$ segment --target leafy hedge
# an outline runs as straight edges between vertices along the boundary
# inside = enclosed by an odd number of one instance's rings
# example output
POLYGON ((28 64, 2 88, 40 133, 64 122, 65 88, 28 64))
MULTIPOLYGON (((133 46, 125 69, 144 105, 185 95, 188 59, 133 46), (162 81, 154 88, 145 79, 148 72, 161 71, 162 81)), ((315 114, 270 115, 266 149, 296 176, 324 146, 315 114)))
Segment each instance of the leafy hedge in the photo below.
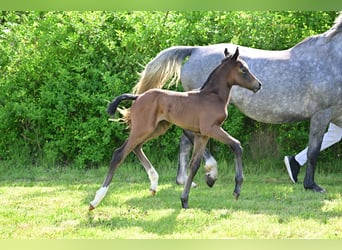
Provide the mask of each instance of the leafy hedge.
MULTIPOLYGON (((108 122, 106 107, 109 100, 124 92, 130 92, 135 84, 144 65, 163 49, 175 45, 203 45, 224 42, 232 42, 247 46, 265 49, 284 49, 292 46, 307 36, 323 32, 330 27, 337 13, 332 12, 158 12, 3 12, 0 21, 0 131, 1 135, 0 148, 0 159, 37 164, 73 164, 80 168, 94 166, 108 161, 113 149, 121 144, 127 136, 126 125, 108 122)), ((230 119, 225 125, 230 132, 251 148, 256 136, 262 134, 272 137, 277 144, 277 152, 283 152, 297 150, 306 145, 308 130, 308 123, 272 126, 257 123, 247 118, 234 108, 230 106, 230 119)), ((149 155, 160 157, 156 152, 163 151, 163 157, 176 159, 178 151, 178 140, 181 130, 173 127, 166 135, 149 143, 145 148, 149 155)), ((218 154, 223 151, 221 145, 211 143, 212 149, 218 154)))

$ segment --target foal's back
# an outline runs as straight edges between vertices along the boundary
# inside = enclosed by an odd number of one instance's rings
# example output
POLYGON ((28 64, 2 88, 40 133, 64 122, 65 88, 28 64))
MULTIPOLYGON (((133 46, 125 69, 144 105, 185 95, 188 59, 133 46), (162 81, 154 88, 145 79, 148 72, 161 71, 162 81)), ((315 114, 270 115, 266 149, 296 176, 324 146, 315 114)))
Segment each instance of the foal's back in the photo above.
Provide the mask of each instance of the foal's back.
POLYGON ((202 122, 207 122, 211 121, 216 124, 218 119, 222 123, 226 117, 225 103, 220 103, 217 97, 213 95, 204 94, 197 90, 185 92, 179 92, 167 90, 156 89, 152 89, 139 96, 132 106, 131 109, 131 120, 132 124, 137 123, 141 123, 141 121, 151 121, 156 127, 160 121, 165 121, 178 126, 184 129, 190 130, 194 132, 200 132, 200 127, 202 122))

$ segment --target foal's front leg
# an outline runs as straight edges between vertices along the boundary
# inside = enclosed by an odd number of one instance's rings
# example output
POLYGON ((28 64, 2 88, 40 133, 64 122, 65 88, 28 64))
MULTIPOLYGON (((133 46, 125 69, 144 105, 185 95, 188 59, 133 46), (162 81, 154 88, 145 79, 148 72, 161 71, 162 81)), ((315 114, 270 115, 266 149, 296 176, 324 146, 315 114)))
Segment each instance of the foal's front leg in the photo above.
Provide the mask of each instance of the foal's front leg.
MULTIPOLYGON (((187 177, 186 171, 191 148, 193 143, 194 137, 193 133, 184 129, 181 139, 180 144, 180 151, 178 161, 178 167, 177 176, 176 180, 177 184, 183 185, 186 181, 187 177)), ((206 173, 205 178, 206 182, 209 187, 212 187, 217 179, 218 173, 217 163, 215 159, 211 154, 209 150, 206 148, 203 154, 203 159, 204 157, 205 164, 204 168, 206 173)), ((192 183, 192 187, 197 187, 196 183, 192 183)))
POLYGON ((225 131, 220 127, 216 126, 218 127, 215 127, 210 130, 208 130, 206 134, 209 134, 210 137, 215 139, 227 145, 231 148, 235 155, 235 186, 233 194, 236 200, 237 199, 238 199, 240 195, 242 183, 243 183, 243 174, 242 153, 242 148, 240 143, 238 140, 231 136, 225 131))
POLYGON ((183 194, 182 192, 181 199, 182 207, 186 209, 188 208, 188 199, 191 186, 194 178, 197 172, 200 165, 203 154, 209 138, 205 136, 196 135, 194 139, 194 146, 193 151, 192 158, 190 162, 190 172, 188 178, 184 187, 183 194))

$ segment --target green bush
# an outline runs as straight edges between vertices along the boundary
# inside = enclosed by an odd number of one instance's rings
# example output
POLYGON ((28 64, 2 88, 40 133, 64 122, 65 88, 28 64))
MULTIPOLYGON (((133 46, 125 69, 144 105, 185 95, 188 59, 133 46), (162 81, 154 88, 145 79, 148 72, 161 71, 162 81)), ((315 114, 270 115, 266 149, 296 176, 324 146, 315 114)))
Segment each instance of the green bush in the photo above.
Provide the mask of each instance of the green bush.
MULTIPOLYGON (((128 134, 124 124, 110 123, 106 111, 107 103, 121 93, 130 92, 145 64, 158 54, 161 50, 174 45, 204 45, 225 42, 232 42, 247 46, 265 49, 283 49, 291 47, 307 36, 323 32, 330 27, 337 13, 333 12, 193 12, 55 12, 3 12, 0 21, 0 120, 0 132, 2 136, 0 143, 0 159, 42 164, 57 165, 73 164, 80 168, 95 166, 109 162, 112 151, 124 141, 128 134)), ((289 152, 305 146, 308 130, 308 122, 291 125, 270 125, 260 124, 247 118, 234 108, 230 107, 230 118, 225 125, 228 131, 239 139, 248 148, 253 137, 266 131, 277 145, 279 152, 289 152)), ((147 144, 145 148, 147 154, 153 158, 160 159, 160 152, 164 158, 177 159, 178 147, 178 139, 181 133, 181 129, 173 127, 166 135, 147 144)), ((218 154, 224 150, 224 146, 211 142, 211 149, 218 154)))

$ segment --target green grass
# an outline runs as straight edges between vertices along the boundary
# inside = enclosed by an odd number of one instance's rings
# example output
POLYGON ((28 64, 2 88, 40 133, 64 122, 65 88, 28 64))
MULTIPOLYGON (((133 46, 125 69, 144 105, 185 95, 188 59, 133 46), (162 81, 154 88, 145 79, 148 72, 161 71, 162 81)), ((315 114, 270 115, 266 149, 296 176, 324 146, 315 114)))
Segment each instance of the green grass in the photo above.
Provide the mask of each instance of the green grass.
MULTIPOLYGON (((234 183, 234 173, 232 167, 220 167, 219 178, 213 188, 209 188, 205 185, 202 167, 195 179, 199 187, 191 190, 189 201, 190 210, 181 209, 180 196, 183 188, 175 184, 176 169, 170 165, 159 170, 160 179, 158 192, 153 198, 150 194, 148 177, 139 165, 125 164, 117 171, 107 195, 100 205, 93 212, 88 212, 88 204, 94 197, 95 192, 100 186, 107 171, 106 167, 89 170, 61 169, 50 169, 35 167, 24 168, 12 167, 2 162, 0 166, 0 239, 32 239, 108 238, 112 239, 123 238, 165 238, 169 239, 228 238, 244 239, 249 238, 308 238, 313 239, 342 238, 342 185, 341 172, 327 173, 317 171, 315 180, 329 192, 323 195, 304 190, 301 184, 291 184, 284 166, 272 167, 270 171, 258 170, 257 164, 249 163, 245 166, 245 180, 239 201, 234 201, 232 194, 234 183)), ((304 170, 298 178, 303 179, 304 170)), ((331 164, 342 165, 340 161, 331 164)), ((317 169, 325 169, 320 164, 317 169)))

